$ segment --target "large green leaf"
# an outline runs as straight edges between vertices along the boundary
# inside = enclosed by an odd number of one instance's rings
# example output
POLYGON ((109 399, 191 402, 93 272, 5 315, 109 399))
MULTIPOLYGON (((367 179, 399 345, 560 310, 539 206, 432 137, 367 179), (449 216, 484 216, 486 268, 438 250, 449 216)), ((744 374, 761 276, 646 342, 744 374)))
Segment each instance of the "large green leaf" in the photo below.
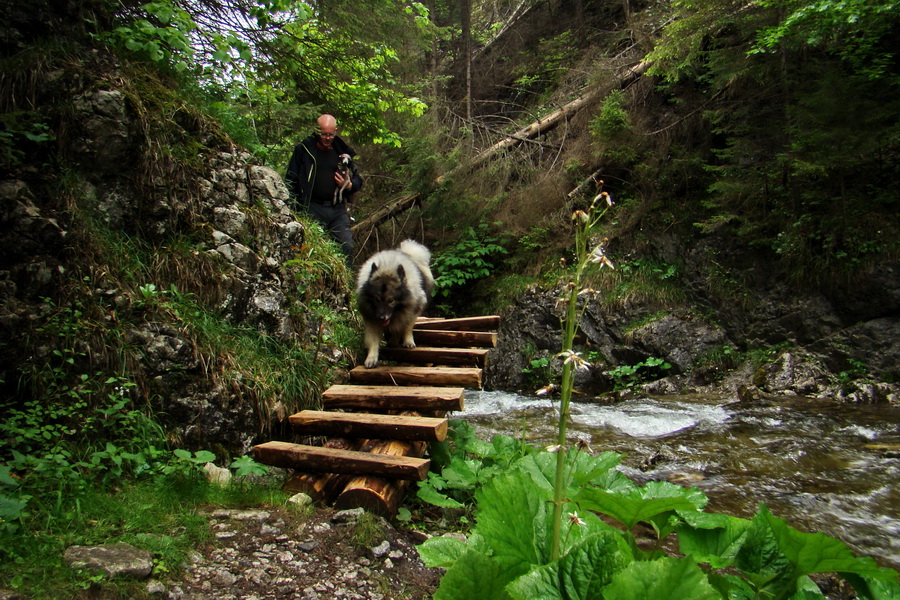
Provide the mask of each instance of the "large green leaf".
POLYGON ((476 515, 478 532, 494 551, 495 556, 512 558, 530 565, 539 565, 549 562, 550 550, 549 545, 550 532, 548 511, 552 514, 551 490, 538 486, 526 471, 516 469, 493 479, 476 493, 478 508, 476 515))
POLYGON ((900 585, 897 580, 897 574, 894 570, 892 578, 879 579, 875 579, 868 577, 864 577, 849 573, 842 574, 851 584, 862 599, 869 600, 900 600, 900 585))
POLYGON ((17 499, 0 494, 0 523, 17 519, 21 516, 27 504, 26 502, 22 502, 17 499))
MULTIPOLYGON (((570 495, 580 487, 588 483, 606 488, 608 483, 614 482, 619 485, 630 485, 628 489, 636 489, 633 483, 620 473, 612 470, 619 464, 621 455, 614 452, 605 452, 597 456, 571 449, 566 455, 565 466, 570 495)), ((528 471, 532 476, 537 484, 548 489, 553 489, 556 474, 557 462, 556 454, 548 452, 541 452, 521 460, 518 466, 528 471)))
POLYGON ((852 574, 872 579, 896 583, 898 574, 893 569, 881 569, 871 557, 858 557, 842 542, 821 533, 806 533, 789 526, 784 520, 773 516, 764 505, 760 511, 770 527, 782 553, 792 566, 796 576, 827 572, 836 572, 843 575, 852 574))
POLYGON ((628 494, 611 493, 595 488, 583 488, 574 495, 573 499, 580 503, 585 508, 606 514, 616 519, 630 529, 637 523, 642 521, 649 522, 652 518, 668 512, 681 510, 688 511, 698 510, 691 498, 692 492, 683 488, 679 488, 684 493, 680 496, 644 498, 639 491, 628 494))
POLYGON ((433 567, 451 568, 456 561, 464 554, 467 548, 466 544, 459 540, 452 538, 442 536, 430 538, 417 547, 419 554, 426 566, 433 567))
POLYGON ((618 600, 722 600, 722 596, 709 584, 705 574, 691 558, 664 558, 653 561, 640 561, 634 562, 613 576, 612 582, 603 590, 603 598, 618 600))
POLYGON ((505 589, 508 583, 527 572, 527 566, 520 562, 495 558, 468 548, 456 561, 453 566, 442 578, 439 588, 434 595, 434 600, 473 600, 477 599, 506 600, 512 598, 505 589))
POLYGON ((681 552, 692 557, 699 563, 708 562, 712 568, 722 568, 733 565, 747 535, 747 531, 751 524, 750 521, 726 515, 695 512, 681 514, 682 524, 676 527, 681 552))
POLYGON ((441 493, 431 486, 425 485, 420 485, 417 494, 418 498, 433 505, 446 508, 463 508, 465 505, 441 493))
MULTIPOLYGON (((533 470, 518 468, 494 478, 477 492, 476 532, 493 556, 513 559, 532 565, 542 565, 551 562, 553 518, 552 490, 536 483, 533 470)), ((561 554, 591 535, 612 529, 595 515, 574 504, 563 510, 561 529, 561 554)), ((526 464, 532 457, 528 457, 521 462, 526 464)))
POLYGON ((534 570, 510 584, 507 588, 513 598, 522 600, 539 598, 543 600, 559 599, 566 600, 586 600, 603 597, 601 591, 611 580, 614 574, 626 566, 631 560, 631 552, 629 546, 616 532, 610 530, 599 534, 591 536, 573 548, 558 561, 534 570))

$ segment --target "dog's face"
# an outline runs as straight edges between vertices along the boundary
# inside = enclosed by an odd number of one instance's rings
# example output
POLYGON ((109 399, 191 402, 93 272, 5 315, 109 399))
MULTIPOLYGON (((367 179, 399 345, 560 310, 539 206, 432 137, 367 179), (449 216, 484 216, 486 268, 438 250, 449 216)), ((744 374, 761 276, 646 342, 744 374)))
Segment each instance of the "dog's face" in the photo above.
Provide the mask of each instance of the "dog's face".
POLYGON ((346 179, 347 174, 350 170, 351 163, 351 159, 350 155, 346 154, 340 154, 338 164, 337 171, 343 175, 346 179))
POLYGON ((376 322, 385 328, 389 326, 396 312, 403 310, 408 305, 411 295, 407 285, 404 268, 401 264, 395 271, 378 271, 377 265, 373 264, 368 281, 363 286, 360 291, 359 302, 360 311, 365 318, 372 322, 376 322))

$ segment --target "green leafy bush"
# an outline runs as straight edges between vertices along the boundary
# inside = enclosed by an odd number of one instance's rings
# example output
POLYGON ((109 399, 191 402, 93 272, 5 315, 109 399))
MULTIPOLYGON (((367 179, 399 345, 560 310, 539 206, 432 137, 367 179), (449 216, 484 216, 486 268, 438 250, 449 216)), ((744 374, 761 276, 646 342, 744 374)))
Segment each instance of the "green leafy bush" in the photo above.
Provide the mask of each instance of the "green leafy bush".
POLYGON ((436 275, 435 286, 436 294, 445 297, 481 278, 491 275, 498 257, 508 254, 499 237, 490 234, 487 224, 481 224, 476 228, 468 227, 455 244, 450 246, 433 258, 432 268, 436 275))
POLYGON ((600 111, 592 120, 589 127, 592 134, 599 140, 610 140, 630 129, 630 121, 626 106, 627 100, 623 91, 619 90, 614 90, 604 99, 600 111))
POLYGON ((607 374, 611 376, 614 382, 615 389, 620 390, 633 388, 645 382, 661 378, 664 371, 671 369, 672 365, 663 359, 655 357, 648 357, 647 359, 634 365, 621 365, 608 371, 607 374))
POLYGON ((447 440, 431 444, 430 453, 434 469, 425 480, 419 483, 418 498, 427 503, 444 508, 461 508, 472 503, 476 491, 493 477, 501 473, 518 459, 535 451, 528 444, 507 436, 496 435, 489 444, 477 438, 473 426, 461 420, 451 420, 447 440))

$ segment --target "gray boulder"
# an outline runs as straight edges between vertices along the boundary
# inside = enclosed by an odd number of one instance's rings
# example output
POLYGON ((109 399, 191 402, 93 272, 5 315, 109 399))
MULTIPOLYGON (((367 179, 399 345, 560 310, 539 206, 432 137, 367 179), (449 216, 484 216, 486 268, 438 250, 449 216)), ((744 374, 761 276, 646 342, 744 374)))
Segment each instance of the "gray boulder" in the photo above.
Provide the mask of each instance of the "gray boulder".
POLYGON ((71 546, 64 551, 64 561, 70 568, 86 568, 100 570, 109 577, 125 576, 141 579, 148 578, 153 568, 152 555, 148 552, 122 542, 107 544, 92 547, 82 546, 71 546))

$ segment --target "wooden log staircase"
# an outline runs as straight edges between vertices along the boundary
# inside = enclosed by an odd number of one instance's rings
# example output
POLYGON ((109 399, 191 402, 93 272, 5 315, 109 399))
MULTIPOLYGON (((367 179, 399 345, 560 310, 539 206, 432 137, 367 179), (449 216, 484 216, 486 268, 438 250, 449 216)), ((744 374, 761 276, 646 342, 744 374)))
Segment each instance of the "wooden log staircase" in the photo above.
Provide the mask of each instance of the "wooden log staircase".
POLYGON ((277 441, 256 445, 253 456, 260 463, 296 470, 284 487, 291 491, 308 493, 315 501, 341 508, 362 507, 387 517, 395 514, 411 482, 423 480, 427 475, 431 462, 425 457, 428 442, 445 440, 448 428, 447 412, 464 410, 464 389, 480 389, 488 351, 496 345, 499 316, 442 319, 419 318, 413 334, 418 347, 411 349, 389 347, 381 349, 380 360, 396 363, 368 369, 360 365, 350 371, 348 385, 333 385, 323 393, 323 411, 305 410, 289 417, 290 426, 296 433, 327 438, 321 447, 277 441))

